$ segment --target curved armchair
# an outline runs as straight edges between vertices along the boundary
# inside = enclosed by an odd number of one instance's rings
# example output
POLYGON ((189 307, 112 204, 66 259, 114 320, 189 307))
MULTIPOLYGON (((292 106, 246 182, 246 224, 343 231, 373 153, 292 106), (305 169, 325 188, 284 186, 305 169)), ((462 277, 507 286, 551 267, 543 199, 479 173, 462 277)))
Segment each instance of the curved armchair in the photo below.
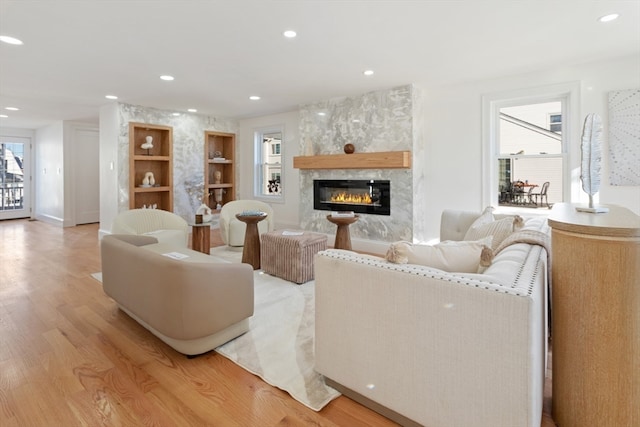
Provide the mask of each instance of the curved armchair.
POLYGON ((157 238, 159 242, 166 243, 174 243, 182 247, 187 247, 188 243, 189 227, 187 222, 181 217, 171 212, 158 209, 130 209, 119 213, 114 220, 111 231, 114 234, 148 235, 157 238))
POLYGON ((273 210, 268 204, 257 200, 236 200, 229 202, 222 206, 220 213, 220 228, 222 240, 226 245, 234 247, 243 247, 246 227, 246 224, 237 219, 235 215, 245 211, 261 211, 267 213, 267 218, 258 223, 258 230, 260 235, 268 231, 272 231, 274 227, 273 210))

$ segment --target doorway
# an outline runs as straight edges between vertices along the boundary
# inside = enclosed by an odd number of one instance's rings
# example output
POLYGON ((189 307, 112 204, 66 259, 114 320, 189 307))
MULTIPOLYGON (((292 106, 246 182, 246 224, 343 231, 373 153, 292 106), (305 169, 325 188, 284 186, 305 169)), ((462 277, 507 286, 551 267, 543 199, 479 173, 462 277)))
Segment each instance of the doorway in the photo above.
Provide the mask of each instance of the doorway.
POLYGON ((0 140, 0 220, 22 218, 27 218, 31 216, 31 199, 30 195, 31 175, 30 167, 31 163, 31 142, 30 138, 20 137, 2 137, 0 140))

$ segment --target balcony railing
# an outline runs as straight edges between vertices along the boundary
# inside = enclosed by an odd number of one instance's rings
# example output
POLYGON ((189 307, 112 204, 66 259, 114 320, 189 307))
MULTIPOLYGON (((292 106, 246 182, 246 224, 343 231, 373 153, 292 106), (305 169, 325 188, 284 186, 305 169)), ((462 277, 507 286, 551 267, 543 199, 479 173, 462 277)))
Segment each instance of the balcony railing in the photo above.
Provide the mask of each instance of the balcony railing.
POLYGON ((0 211, 24 209, 24 183, 20 182, 21 183, 12 183, 0 186, 0 211))

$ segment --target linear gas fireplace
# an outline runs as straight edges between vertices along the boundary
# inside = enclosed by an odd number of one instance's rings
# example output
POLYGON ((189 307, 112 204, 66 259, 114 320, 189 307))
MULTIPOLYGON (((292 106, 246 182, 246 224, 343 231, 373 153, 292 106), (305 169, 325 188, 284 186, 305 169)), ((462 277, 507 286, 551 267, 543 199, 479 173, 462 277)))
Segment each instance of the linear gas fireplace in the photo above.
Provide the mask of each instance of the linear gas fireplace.
POLYGON ((390 215, 390 181, 386 180, 314 180, 314 209, 318 210, 339 211, 352 211, 356 213, 363 213, 381 215, 390 215))

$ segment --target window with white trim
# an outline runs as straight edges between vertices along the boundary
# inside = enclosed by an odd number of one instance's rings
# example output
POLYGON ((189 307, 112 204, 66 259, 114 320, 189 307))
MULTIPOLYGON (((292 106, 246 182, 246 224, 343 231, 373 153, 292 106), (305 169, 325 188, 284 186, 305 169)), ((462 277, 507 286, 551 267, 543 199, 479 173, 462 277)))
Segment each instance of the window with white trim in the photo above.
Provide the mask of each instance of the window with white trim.
POLYGON ((282 126, 276 126, 258 129, 254 132, 255 166, 254 194, 256 198, 260 198, 267 199, 271 201, 282 199, 283 192, 282 155, 282 144, 284 132, 282 126))
POLYGON ((515 207, 520 208, 540 208, 570 199, 573 186, 572 176, 568 166, 569 162, 569 142, 573 134, 577 133, 579 123, 578 110, 579 83, 575 82, 483 96, 484 123, 483 138, 483 205, 499 206, 505 210, 515 207), (525 194, 515 194, 513 184, 519 182, 525 194), (539 196, 545 182, 549 182, 545 200, 539 196))

